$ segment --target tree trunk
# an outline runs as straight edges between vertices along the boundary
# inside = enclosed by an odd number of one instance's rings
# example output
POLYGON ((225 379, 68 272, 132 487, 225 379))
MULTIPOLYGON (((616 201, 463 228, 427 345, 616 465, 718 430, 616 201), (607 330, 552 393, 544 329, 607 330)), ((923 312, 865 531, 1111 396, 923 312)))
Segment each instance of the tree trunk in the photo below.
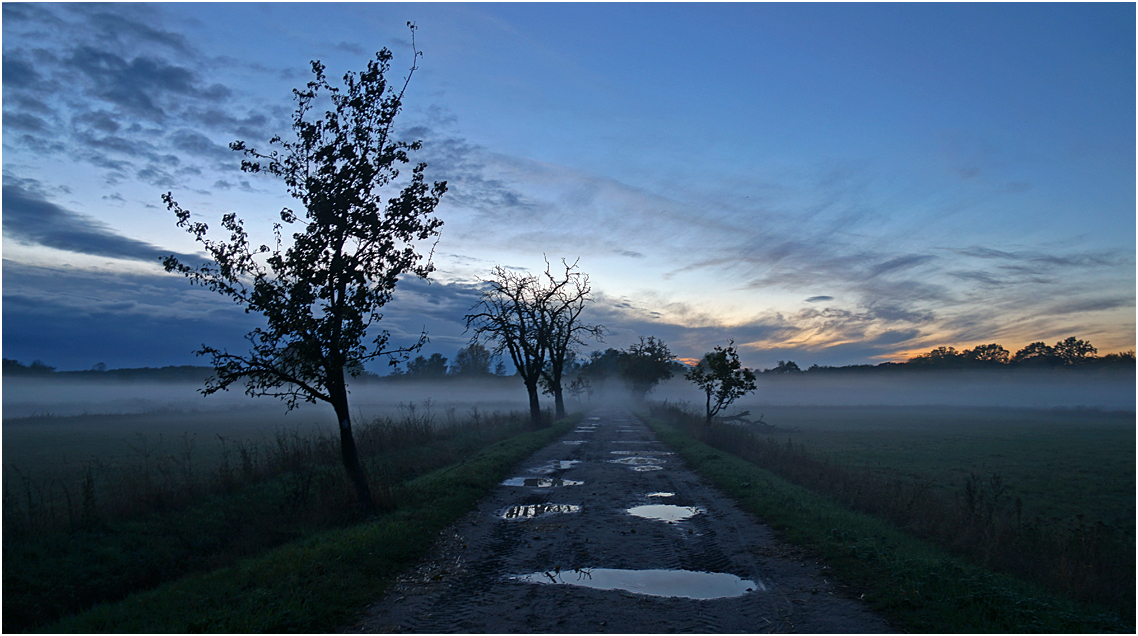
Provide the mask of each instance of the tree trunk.
POLYGON ((706 391, 707 400, 706 403, 706 424, 710 425, 712 420, 711 401, 711 396, 712 392, 710 389, 706 391))
POLYGON ((531 419, 534 427, 539 429, 542 426, 541 413, 538 396, 538 387, 536 379, 532 383, 528 381, 525 382, 529 398, 531 419))
POLYGON ((333 404, 339 424, 342 462, 355 489, 360 509, 366 514, 375 513, 375 508, 370 491, 367 475, 359 459, 352 431, 347 399, 346 390, 335 391, 333 404))
POLYGON ((566 411, 564 403, 563 394, 560 384, 555 384, 554 389, 555 407, 556 419, 560 420, 566 417, 566 411))

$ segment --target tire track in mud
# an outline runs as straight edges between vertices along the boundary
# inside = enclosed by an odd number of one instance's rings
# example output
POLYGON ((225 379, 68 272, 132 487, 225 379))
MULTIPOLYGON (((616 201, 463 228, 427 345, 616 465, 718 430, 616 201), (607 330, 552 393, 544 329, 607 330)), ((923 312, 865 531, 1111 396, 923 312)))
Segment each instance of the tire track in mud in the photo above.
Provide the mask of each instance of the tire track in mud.
POLYGON ((527 459, 514 474, 517 479, 499 487, 457 523, 441 533, 428 559, 400 576, 395 584, 348 632, 486 633, 789 632, 890 632, 890 626, 854 599, 843 598, 816 563, 784 556, 795 552, 776 542, 767 528, 693 473, 627 410, 595 411, 571 433, 527 459), (711 581, 739 586, 708 599, 633 593, 628 588, 651 593, 650 587, 681 570, 717 575, 679 589, 679 594, 705 594, 711 581), (593 588, 609 577, 627 577, 635 570, 638 581, 614 583, 611 590, 593 588), (688 518, 669 520, 631 515, 633 507, 638 514, 685 514, 688 518))

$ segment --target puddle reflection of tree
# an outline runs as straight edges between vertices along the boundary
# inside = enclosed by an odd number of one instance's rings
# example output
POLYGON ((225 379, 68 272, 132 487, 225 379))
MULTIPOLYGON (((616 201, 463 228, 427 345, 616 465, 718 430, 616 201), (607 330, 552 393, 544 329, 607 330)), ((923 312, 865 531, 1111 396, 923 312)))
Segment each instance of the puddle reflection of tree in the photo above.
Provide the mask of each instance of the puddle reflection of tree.
POLYGON ((501 515, 503 519, 514 519, 533 518, 549 514, 557 514, 574 513, 579 511, 580 507, 576 505, 564 504, 530 504, 510 507, 501 515))

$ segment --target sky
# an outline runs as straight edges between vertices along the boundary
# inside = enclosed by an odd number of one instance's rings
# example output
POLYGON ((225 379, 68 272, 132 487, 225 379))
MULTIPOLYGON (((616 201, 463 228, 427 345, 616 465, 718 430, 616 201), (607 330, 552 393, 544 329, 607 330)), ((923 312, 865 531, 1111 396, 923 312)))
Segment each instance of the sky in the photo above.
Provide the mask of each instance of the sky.
POLYGON ((271 242, 271 224, 290 201, 281 182, 241 172, 232 140, 264 149, 272 135, 291 135, 292 90, 309 81, 311 59, 323 61, 331 78, 362 69, 381 47, 393 51, 391 78, 404 78, 413 60, 408 20, 416 23, 415 45, 423 54, 406 94, 397 132, 405 139, 421 139, 428 180, 447 180, 449 189, 436 213, 444 221, 431 282, 403 280, 381 321, 396 347, 412 343, 424 329, 431 340, 422 353, 452 355, 470 340, 463 321, 494 265, 541 271, 549 261, 577 260, 593 286, 588 320, 608 327, 606 339, 582 349, 625 348, 640 336, 658 336, 680 357, 693 358, 733 340, 747 366, 877 364, 947 345, 962 349, 995 341, 1010 350, 1077 335, 1105 353, 1135 348, 1135 5, 1103 4, 409 4, 379 3, 3 4, 3 356, 67 370, 208 363, 192 353, 203 344, 240 351, 244 334, 261 323, 229 300, 162 270, 160 257, 202 255, 160 200, 164 192, 213 226, 229 211, 242 216, 255 242, 271 242))

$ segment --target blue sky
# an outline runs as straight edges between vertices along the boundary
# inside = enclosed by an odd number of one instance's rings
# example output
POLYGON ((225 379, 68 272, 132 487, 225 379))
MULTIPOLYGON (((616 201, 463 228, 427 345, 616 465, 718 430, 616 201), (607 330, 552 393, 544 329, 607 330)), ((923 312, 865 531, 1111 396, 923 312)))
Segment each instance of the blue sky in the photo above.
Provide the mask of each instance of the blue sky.
POLYGON ((1010 349, 1076 335, 1108 352, 1135 347, 1135 8, 1133 4, 64 4, 8 4, 3 8, 3 356, 45 362, 64 369, 202 363, 190 353, 202 343, 236 348, 256 322, 224 299, 160 270, 160 254, 194 255, 196 247, 159 200, 166 191, 207 221, 233 210, 267 237, 276 213, 289 202, 279 182, 243 173, 227 144, 237 138, 261 148, 272 135, 290 133, 291 89, 307 82, 310 59, 323 60, 333 78, 358 69, 381 47, 394 52, 393 74, 401 78, 412 61, 406 21, 418 24, 416 43, 424 55, 408 91, 400 132, 423 141, 429 179, 448 180, 434 283, 407 282, 383 318, 395 344, 410 342, 425 327, 432 341, 423 352, 450 356, 466 342, 461 318, 475 301, 477 279, 496 265, 537 269, 547 257, 577 259, 594 284, 593 320, 611 328, 603 346, 625 347, 639 335, 661 336, 681 357, 695 357, 733 338, 750 366, 875 363, 946 345, 962 348, 995 341, 1010 349))

